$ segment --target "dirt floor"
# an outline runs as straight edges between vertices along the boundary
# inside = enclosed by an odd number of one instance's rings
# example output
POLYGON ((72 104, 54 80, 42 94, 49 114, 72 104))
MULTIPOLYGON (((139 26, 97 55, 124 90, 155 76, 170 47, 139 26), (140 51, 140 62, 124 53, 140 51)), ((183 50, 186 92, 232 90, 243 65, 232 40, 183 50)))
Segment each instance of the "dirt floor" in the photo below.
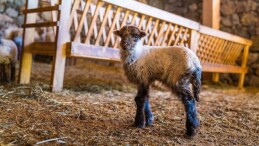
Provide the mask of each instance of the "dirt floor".
POLYGON ((253 88, 247 88, 243 90, 238 90, 234 87, 230 87, 225 85, 218 86, 212 85, 203 85, 200 97, 201 101, 198 104, 199 117, 201 124, 197 134, 194 138, 190 139, 185 138, 184 134, 185 130, 185 118, 183 106, 179 100, 167 90, 162 90, 157 87, 153 87, 151 93, 151 104, 155 119, 154 125, 143 129, 132 127, 135 111, 134 97, 136 93, 135 87, 128 83, 122 72, 119 65, 111 66, 106 63, 98 63, 80 60, 76 66, 68 66, 66 70, 65 79, 65 88, 62 92, 56 93, 51 93, 49 84, 48 86, 51 65, 39 63, 33 63, 32 83, 28 85, 10 84, 0 85, 0 145, 34 145, 38 143, 40 145, 122 145, 126 146, 133 145, 235 145, 249 145, 254 146, 259 145, 259 89, 253 88))

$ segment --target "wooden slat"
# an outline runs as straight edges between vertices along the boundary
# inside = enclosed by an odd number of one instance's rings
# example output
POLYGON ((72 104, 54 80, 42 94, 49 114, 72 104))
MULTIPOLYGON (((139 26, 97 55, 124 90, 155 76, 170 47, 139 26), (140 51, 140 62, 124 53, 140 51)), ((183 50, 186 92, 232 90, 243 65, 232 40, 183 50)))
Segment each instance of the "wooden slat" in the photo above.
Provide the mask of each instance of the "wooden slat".
POLYGON ((109 4, 107 7, 103 20, 100 28, 99 31, 95 44, 96 45, 98 45, 100 41, 101 37, 102 36, 105 25, 106 25, 108 16, 112 7, 113 6, 109 4))
POLYGON ((149 16, 172 23, 176 24, 192 29, 198 30, 199 26, 199 23, 196 22, 179 16, 165 11, 161 10, 157 8, 146 5, 136 1, 130 0, 124 1, 126 0, 103 0, 101 1, 105 2, 121 7, 143 14, 149 16))
POLYGON ((77 57, 90 58, 106 60, 115 61, 120 61, 120 58, 119 49, 111 48, 107 47, 97 46, 86 44, 72 42, 68 44, 67 53, 68 57, 77 57))
POLYGON ((164 27, 166 23, 164 20, 161 25, 162 26, 158 26, 160 27, 160 32, 159 30, 158 35, 155 42, 155 46, 158 45, 159 41, 160 43, 160 39, 162 35, 162 34, 164 31, 164 27))
POLYGON ((199 31, 201 33, 209 35, 216 37, 221 38, 225 40, 226 40, 238 43, 251 46, 252 45, 252 41, 238 36, 231 34, 218 30, 214 29, 204 26, 201 25, 199 31))
POLYGON ((37 13, 49 11, 55 11, 60 10, 60 6, 58 5, 54 5, 56 6, 44 7, 31 9, 27 9, 23 10, 24 15, 25 14, 30 13, 37 13))
MULTIPOLYGON (((130 11, 128 10, 126 10, 123 20, 121 26, 122 27, 126 24, 130 11)), ((119 37, 117 37, 113 47, 116 48, 118 47, 119 41, 119 37)))
POLYGON ((82 14, 80 22, 78 27, 76 33, 74 40, 74 41, 79 42, 80 36, 80 34, 82 30, 84 23, 84 19, 85 21, 87 14, 87 10, 88 12, 91 2, 91 0, 88 0, 84 8, 83 14, 82 14))
POLYGON ((180 27, 179 31, 178 32, 175 40, 173 45, 177 45, 178 42, 183 29, 183 27, 180 27))
POLYGON ((131 25, 134 25, 134 23, 138 15, 139 14, 135 12, 131 21, 131 25))
POLYGON ((155 23, 152 31, 149 37, 148 44, 149 45, 151 45, 151 42, 153 38, 155 32, 159 23, 159 19, 157 19, 155 23))
POLYGON ((216 64, 202 63, 202 70, 205 72, 214 72, 229 73, 245 73, 247 72, 247 68, 246 67, 242 67, 231 65, 226 65, 216 64))
POLYGON ((113 33, 116 22, 117 22, 120 15, 121 8, 119 6, 116 11, 116 13, 113 21, 110 29, 106 40, 105 43, 105 45, 103 46, 108 47, 110 40, 111 37, 113 33))
POLYGON ((161 44, 159 45, 164 45, 166 40, 168 40, 168 35, 171 29, 172 24, 170 23, 168 26, 165 34, 161 44))
POLYGON ((23 24, 22 27, 25 28, 40 27, 50 27, 59 26, 59 23, 57 22, 45 22, 41 23, 35 23, 23 24))
POLYGON ((103 3, 99 1, 94 13, 94 15, 92 19, 91 25, 90 25, 87 36, 86 35, 85 43, 88 43, 89 44, 91 36, 93 32, 94 26, 96 22, 98 16, 99 10, 101 7, 103 3))
POLYGON ((172 32, 171 31, 171 35, 168 41, 167 46, 170 46, 173 40, 175 34, 178 28, 178 25, 175 25, 172 32))
POLYGON ((185 39, 187 36, 187 34, 189 30, 187 29, 185 29, 185 31, 180 41, 180 44, 178 45, 182 45, 183 44, 185 39))
MULTIPOLYGON (((86 17, 83 22, 83 27, 85 31, 85 37, 87 35, 88 31, 88 22, 87 17, 86 17)), ((87 3, 81 0, 81 4, 80 2, 81 6, 81 9, 84 10, 85 6, 86 4, 87 6, 87 3)), ((93 4, 91 3, 90 5, 90 9, 91 8, 93 4)), ((91 0, 89 0, 86 2, 90 1, 91 2, 91 0)), ((81 39, 80 37, 80 41, 81 43, 81 39)), ((88 15, 87 13, 86 15, 88 15)), ((89 7, 88 8, 89 10, 89 7)), ((86 10, 85 9, 85 11, 86 11, 86 10)), ((90 13, 91 13, 91 12, 90 11, 90 13)))
POLYGON ((141 29, 146 16, 144 15, 142 15, 140 21, 138 25, 138 28, 141 29))
POLYGON ((36 42, 32 44, 30 48, 30 49, 33 54, 37 54, 48 55, 53 56, 55 55, 56 47, 56 43, 54 42, 36 42))
MULTIPOLYGON (((153 18, 151 17, 150 16, 146 25, 145 31, 147 34, 150 26, 151 26, 153 18)), ((144 41, 147 45, 148 41, 148 37, 145 37, 144 41)))
POLYGON ((74 22, 74 16, 75 18, 76 11, 78 8, 81 0, 74 0, 74 3, 70 14, 69 27, 73 26, 72 25, 73 20, 74 22))
MULTIPOLYGON (((53 11, 51 12, 52 22, 56 22, 57 20, 58 14, 60 11, 53 11)), ((59 6, 59 10, 60 10, 60 7, 58 2, 56 1, 58 0, 51 0, 50 2, 51 6, 59 5, 57 6, 59 6)), ((57 27, 53 27, 53 34, 56 35, 56 31, 57 27)))

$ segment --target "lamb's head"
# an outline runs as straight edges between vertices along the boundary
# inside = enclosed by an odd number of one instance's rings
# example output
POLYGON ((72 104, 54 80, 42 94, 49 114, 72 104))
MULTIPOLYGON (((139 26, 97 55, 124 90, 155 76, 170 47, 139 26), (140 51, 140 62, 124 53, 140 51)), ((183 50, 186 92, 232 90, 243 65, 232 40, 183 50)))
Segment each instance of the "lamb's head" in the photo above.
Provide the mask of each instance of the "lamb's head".
POLYGON ((134 48, 137 44, 141 42, 141 37, 142 39, 145 35, 146 37, 146 33, 135 26, 131 25, 127 25, 123 27, 119 30, 114 31, 114 34, 120 37, 121 37, 121 42, 120 44, 123 50, 130 50, 134 48))

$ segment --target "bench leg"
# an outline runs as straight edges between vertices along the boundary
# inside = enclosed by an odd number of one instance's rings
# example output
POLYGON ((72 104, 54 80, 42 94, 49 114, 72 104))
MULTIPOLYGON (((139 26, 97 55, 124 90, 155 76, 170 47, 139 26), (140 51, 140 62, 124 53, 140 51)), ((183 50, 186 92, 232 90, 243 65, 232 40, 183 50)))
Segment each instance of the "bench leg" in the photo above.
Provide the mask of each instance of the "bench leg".
MULTIPOLYGON (((30 45, 34 42, 34 38, 35 28, 28 28, 25 30, 24 28, 23 35, 23 39, 24 37, 23 43, 22 56, 20 64, 19 79, 19 83, 23 84, 27 84, 31 81, 30 80, 32 65, 32 54, 30 51, 30 45)), ((36 21, 37 16, 36 13, 31 13, 33 14, 27 14, 25 17, 25 22, 26 24, 31 23, 35 23, 36 21)), ((38 6, 38 0, 27 0, 26 5, 27 3, 27 9, 31 9, 39 7, 38 6)))
POLYGON ((216 83, 220 82, 219 81, 219 73, 213 73, 212 76, 212 81, 216 83))
POLYGON ((242 89, 244 84, 245 77, 245 73, 241 73, 243 74, 240 74, 238 86, 238 88, 242 89))
POLYGON ((62 55, 57 55, 54 59, 52 67, 52 73, 51 77, 52 87, 52 91, 55 92, 61 91, 63 88, 64 75, 65 71, 65 67, 66 57, 62 55))

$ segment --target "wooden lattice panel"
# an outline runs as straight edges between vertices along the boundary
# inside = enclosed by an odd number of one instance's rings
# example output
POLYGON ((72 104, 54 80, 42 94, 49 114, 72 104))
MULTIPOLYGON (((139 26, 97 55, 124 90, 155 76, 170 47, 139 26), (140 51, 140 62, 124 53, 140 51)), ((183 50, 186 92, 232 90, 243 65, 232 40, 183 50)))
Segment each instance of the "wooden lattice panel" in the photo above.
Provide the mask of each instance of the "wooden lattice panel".
POLYGON ((237 60, 245 46, 241 44, 229 41, 223 39, 208 35, 202 34, 200 34, 200 38, 199 38, 197 54, 201 61, 201 62, 206 63, 216 64, 235 65, 237 60))
POLYGON ((137 26, 142 30, 146 31, 148 35, 144 38, 144 45, 166 46, 179 45, 183 46, 190 47, 190 43, 191 29, 156 18, 133 11, 117 6, 112 5, 101 1, 99 1, 97 5, 93 5, 90 0, 88 0, 85 2, 81 0, 74 0, 72 9, 71 14, 70 24, 71 28, 71 33, 72 41, 100 46, 111 47, 118 48, 119 42, 119 38, 114 36, 113 31, 119 29, 127 24, 131 24, 137 26))

